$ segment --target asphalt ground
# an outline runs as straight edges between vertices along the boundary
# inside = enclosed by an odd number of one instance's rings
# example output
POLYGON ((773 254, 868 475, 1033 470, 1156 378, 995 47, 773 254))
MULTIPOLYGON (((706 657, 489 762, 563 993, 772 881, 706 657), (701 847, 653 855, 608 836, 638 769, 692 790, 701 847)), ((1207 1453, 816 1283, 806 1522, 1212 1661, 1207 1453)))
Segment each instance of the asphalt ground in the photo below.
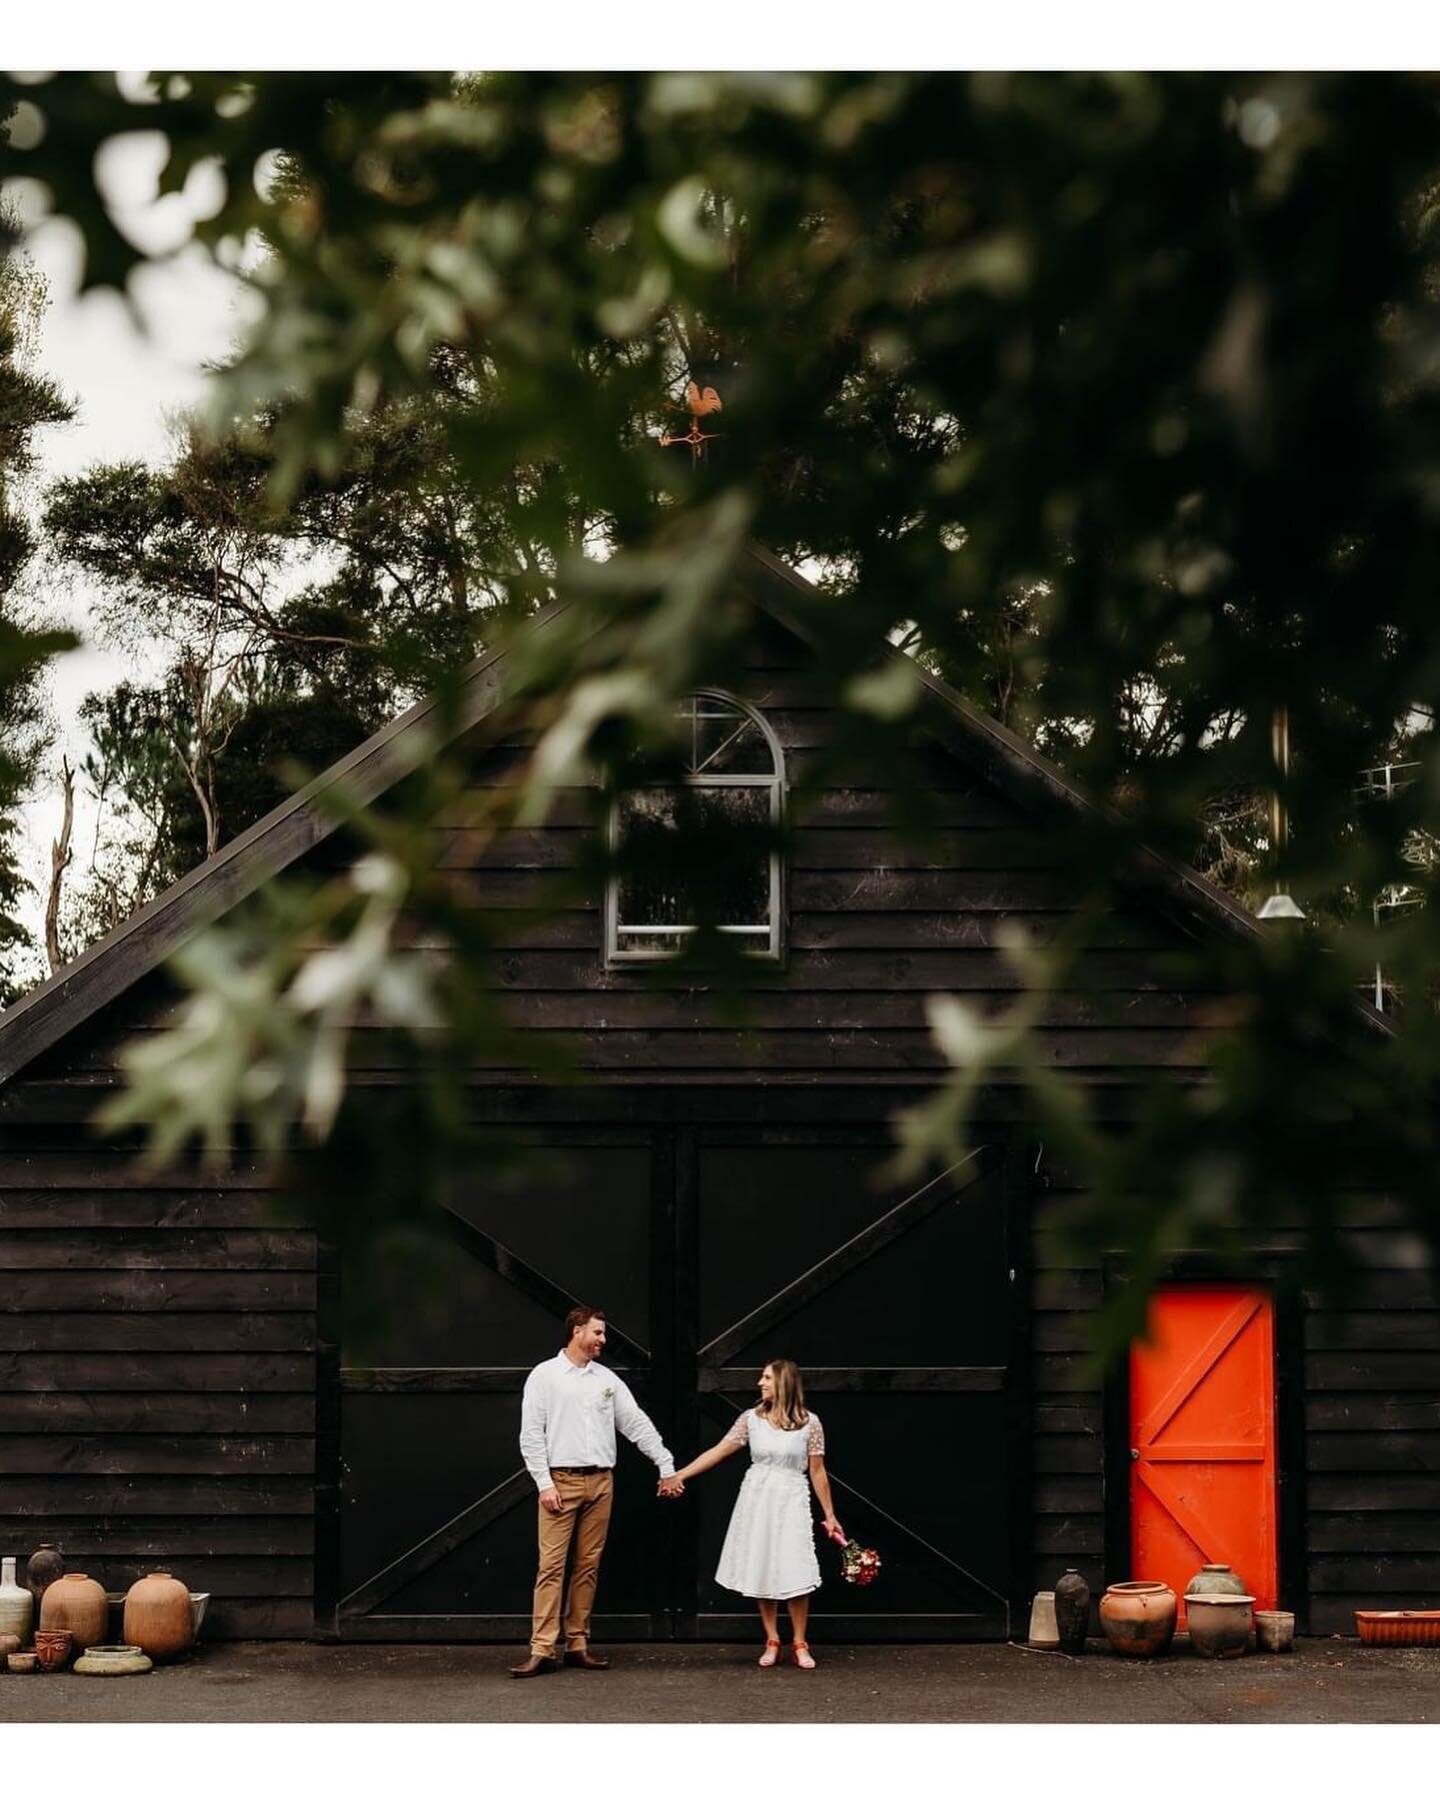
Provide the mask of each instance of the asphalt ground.
POLYGON ((603 1673, 570 1669, 521 1683, 506 1673, 524 1652, 515 1646, 410 1646, 255 1643, 207 1645, 185 1661, 124 1679, 81 1678, 67 1672, 0 1677, 0 1722, 363 1723, 601 1724, 624 1723, 1066 1723, 1419 1724, 1440 1721, 1440 1649, 1367 1648, 1351 1640, 1299 1640, 1293 1653, 1208 1662, 1181 1650, 1155 1661, 1121 1660, 1096 1641, 1080 1660, 1003 1645, 814 1646, 820 1667, 810 1674, 788 1665, 761 1672, 748 1645, 620 1645, 607 1649, 612 1668, 603 1673))

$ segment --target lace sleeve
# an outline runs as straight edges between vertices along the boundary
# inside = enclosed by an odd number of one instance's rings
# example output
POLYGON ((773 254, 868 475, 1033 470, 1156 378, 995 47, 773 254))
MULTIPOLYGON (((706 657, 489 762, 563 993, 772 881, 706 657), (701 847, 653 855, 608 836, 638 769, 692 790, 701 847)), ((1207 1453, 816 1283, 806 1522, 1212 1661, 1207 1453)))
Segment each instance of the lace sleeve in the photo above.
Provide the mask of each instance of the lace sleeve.
POLYGON ((818 1416, 812 1413, 809 1419, 807 1442, 807 1456, 825 1456, 825 1441, 823 1428, 818 1416))
POLYGON ((734 1423, 724 1437, 722 1443, 732 1444, 742 1447, 748 1446, 748 1411, 742 1411, 737 1417, 734 1423))

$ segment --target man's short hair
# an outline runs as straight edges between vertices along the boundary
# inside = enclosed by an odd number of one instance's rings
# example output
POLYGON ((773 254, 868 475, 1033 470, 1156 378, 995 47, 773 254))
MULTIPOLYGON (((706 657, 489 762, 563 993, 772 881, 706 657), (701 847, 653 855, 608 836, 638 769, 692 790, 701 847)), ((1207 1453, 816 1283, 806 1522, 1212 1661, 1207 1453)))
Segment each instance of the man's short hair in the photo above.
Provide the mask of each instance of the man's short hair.
POLYGON ((570 1310, 565 1319, 565 1342, 567 1346, 573 1338, 576 1330, 585 1326, 593 1319, 604 1321, 606 1317, 604 1311, 593 1307, 578 1305, 570 1310))

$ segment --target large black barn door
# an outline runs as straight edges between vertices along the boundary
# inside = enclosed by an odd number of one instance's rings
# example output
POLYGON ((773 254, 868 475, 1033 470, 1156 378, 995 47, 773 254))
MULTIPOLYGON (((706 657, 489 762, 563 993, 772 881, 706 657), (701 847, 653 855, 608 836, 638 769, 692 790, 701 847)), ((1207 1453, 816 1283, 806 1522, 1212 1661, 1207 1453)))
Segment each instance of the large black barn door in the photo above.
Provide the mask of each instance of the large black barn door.
MULTIPOLYGON (((880 1192, 875 1176, 891 1149, 878 1129, 666 1125, 600 1130, 552 1126, 518 1157, 496 1158, 491 1136, 478 1129, 475 1171, 456 1195, 448 1249, 392 1268, 386 1294, 394 1319, 380 1367, 348 1364, 342 1373, 336 1627, 344 1638, 525 1640, 535 1553, 535 1493, 518 1460, 519 1393, 529 1366, 560 1348, 560 1317, 578 1299, 607 1308, 613 1362, 681 1459, 713 1439, 751 1398, 761 1364, 772 1355, 796 1358, 827 1431, 838 1510, 850 1530, 882 1551, 886 1572, 868 1591, 842 1585, 834 1548, 820 1539, 825 1584, 814 1605, 832 1637, 1005 1637, 1009 1624, 1012 1508, 1007 1383, 1014 1300, 999 1152, 989 1149, 911 1190, 880 1192)), ((596 1635, 614 1639, 734 1636, 754 1629, 745 1602, 718 1589, 711 1575, 742 1467, 732 1459, 676 1502, 656 1502, 652 1467, 622 1440, 614 1524, 600 1579, 596 1635)))

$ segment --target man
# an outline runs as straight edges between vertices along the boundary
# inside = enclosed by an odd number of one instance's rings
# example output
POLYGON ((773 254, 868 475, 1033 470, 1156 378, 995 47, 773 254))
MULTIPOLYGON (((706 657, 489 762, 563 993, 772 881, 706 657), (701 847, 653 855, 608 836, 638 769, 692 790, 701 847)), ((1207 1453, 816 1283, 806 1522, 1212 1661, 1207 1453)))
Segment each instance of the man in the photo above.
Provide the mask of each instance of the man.
POLYGON ((557 1669, 562 1588, 572 1537, 575 1548, 565 1618, 564 1664, 594 1670, 607 1669, 608 1660, 588 1650, 590 1618, 611 1509, 617 1427, 655 1463, 660 1473, 659 1494, 679 1496, 685 1487, 674 1475, 674 1462, 659 1433, 618 1376, 597 1363, 606 1341, 605 1316, 598 1308, 576 1307, 565 1317, 566 1345, 557 1355, 533 1368, 523 1392, 520 1445, 523 1460, 539 1491, 539 1567, 535 1586, 530 1656, 509 1673, 527 1679, 557 1669))

